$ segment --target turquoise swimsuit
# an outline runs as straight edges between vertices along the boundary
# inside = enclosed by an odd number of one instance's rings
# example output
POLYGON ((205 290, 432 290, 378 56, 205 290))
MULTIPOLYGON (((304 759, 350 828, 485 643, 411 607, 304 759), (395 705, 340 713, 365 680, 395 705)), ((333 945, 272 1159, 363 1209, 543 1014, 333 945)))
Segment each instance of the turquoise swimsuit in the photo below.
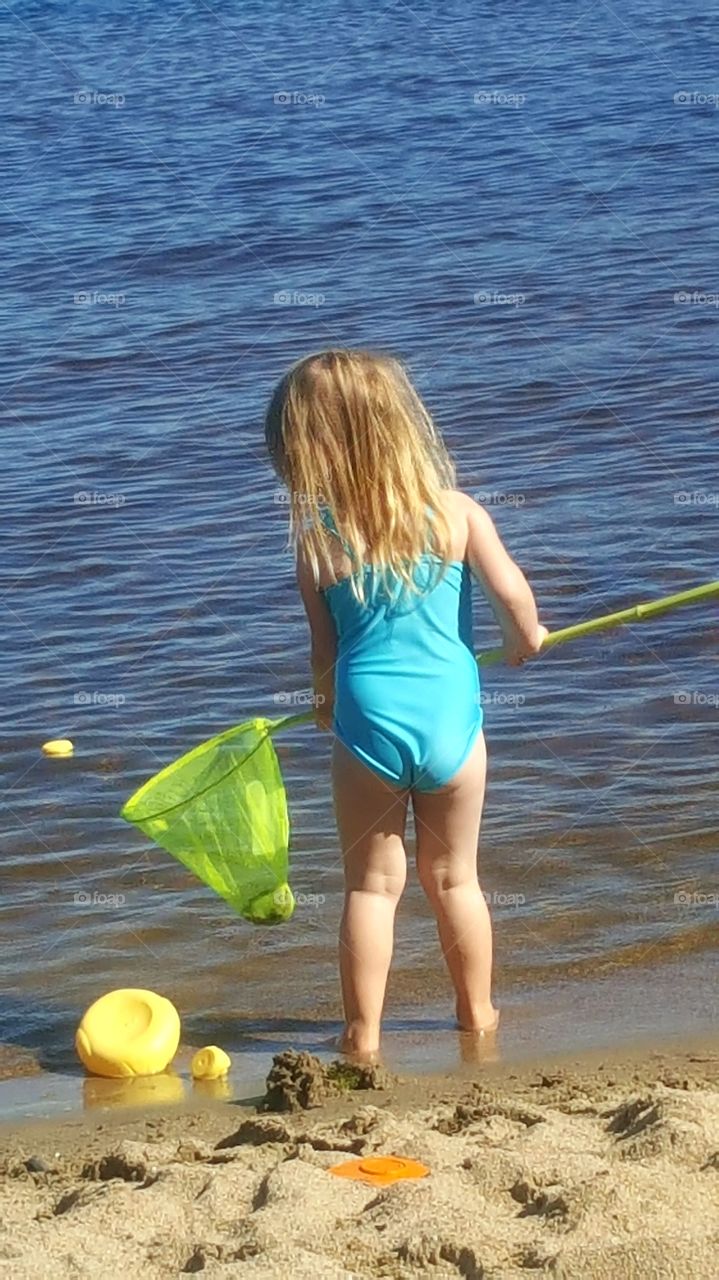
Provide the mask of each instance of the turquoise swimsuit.
POLYGON ((415 572, 415 582, 421 589, 420 595, 383 590, 379 573, 370 566, 365 568, 366 605, 359 602, 353 593, 349 576, 322 590, 337 628, 338 646, 335 676, 334 732, 349 751, 376 773, 397 786, 430 792, 447 784, 467 758, 482 727, 479 674, 473 647, 471 607, 471 580, 468 567, 461 561, 449 562, 442 577, 436 582, 436 558, 426 555, 415 572))

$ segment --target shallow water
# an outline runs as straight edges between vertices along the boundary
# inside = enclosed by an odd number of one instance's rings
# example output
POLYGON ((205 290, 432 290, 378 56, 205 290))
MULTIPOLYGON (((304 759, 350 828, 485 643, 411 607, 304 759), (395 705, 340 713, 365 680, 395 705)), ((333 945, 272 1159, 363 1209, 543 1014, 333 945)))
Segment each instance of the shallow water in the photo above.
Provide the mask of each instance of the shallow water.
MULTIPOLYGON (((3 789, 0 1043, 29 1048, 70 1083, 73 1025, 89 1001, 113 985, 154 985, 176 1000, 193 1044, 217 1028, 261 1070, 274 1039, 327 1038, 338 1023, 334 943, 342 883, 327 784, 328 741, 305 728, 280 742, 293 822, 293 886, 305 898, 291 923, 266 934, 237 921, 181 868, 116 818, 121 803, 140 781, 195 742, 254 713, 274 715, 308 685, 307 642, 285 545, 286 507, 262 452, 261 415, 274 379, 300 353, 336 342, 384 347, 405 356, 458 461, 461 487, 483 499, 533 583, 550 628, 716 578, 717 482, 715 235, 716 31, 698 6, 670 16, 659 3, 539 12, 530 3, 477 16, 473 6, 392 3, 379 11, 330 5, 210 5, 175 13, 145 2, 120 15, 101 3, 6 5, 0 63, 6 123, 2 216, 6 323, 0 358, 3 385, 2 730, 3 789), (45 760, 40 743, 67 734, 77 745, 72 760, 45 760)), ((714 1018, 717 923, 717 609, 707 606, 558 650, 521 674, 494 669, 483 677, 491 771, 481 859, 497 933, 497 997, 507 1010, 504 1050, 630 1035, 640 1012, 656 1031, 695 1030, 714 1018)), ((391 1046, 405 1065, 454 1061, 448 993, 428 912, 413 884, 402 906, 388 1011, 391 1046)), ((476 599, 477 648, 495 641, 486 608, 476 599)))

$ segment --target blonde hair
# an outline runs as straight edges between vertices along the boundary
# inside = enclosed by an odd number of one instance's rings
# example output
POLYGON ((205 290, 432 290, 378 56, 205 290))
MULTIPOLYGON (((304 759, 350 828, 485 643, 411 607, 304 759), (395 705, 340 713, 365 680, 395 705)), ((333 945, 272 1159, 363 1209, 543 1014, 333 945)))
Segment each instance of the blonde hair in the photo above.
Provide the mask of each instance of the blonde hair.
POLYGON ((265 433, 270 458, 290 492, 290 539, 299 542, 318 582, 321 562, 331 568, 332 524, 353 564, 352 588, 358 599, 364 600, 364 568, 371 563, 387 588, 394 578, 404 591, 418 591, 413 574, 424 555, 434 555, 440 575, 451 558, 451 531, 442 503, 441 490, 455 486, 454 466, 427 410, 400 363, 389 356, 362 350, 332 349, 303 358, 289 370, 276 387, 266 414, 265 433))

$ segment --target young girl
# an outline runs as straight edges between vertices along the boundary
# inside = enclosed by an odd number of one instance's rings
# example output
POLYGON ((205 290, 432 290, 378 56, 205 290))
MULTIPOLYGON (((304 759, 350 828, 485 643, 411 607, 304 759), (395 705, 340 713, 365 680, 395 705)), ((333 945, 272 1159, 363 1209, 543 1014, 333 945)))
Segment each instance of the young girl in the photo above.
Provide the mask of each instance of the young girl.
POLYGON ((503 632, 506 661, 516 666, 538 651, 545 636, 529 584, 505 549, 486 511, 454 488, 454 468, 427 411, 401 366, 391 358, 363 351, 338 349, 307 357, 291 368, 275 389, 265 420, 269 455, 290 493, 291 530, 297 549, 297 579, 309 622, 317 723, 334 734, 332 771, 335 812, 344 861, 345 898, 340 930, 340 971, 345 1020, 341 1049, 360 1058, 376 1055, 393 942, 394 914, 406 881, 405 828, 410 799, 415 817, 417 873, 437 920, 440 941, 456 994, 456 1016, 461 1029, 482 1033, 497 1026, 498 1015, 491 1001, 492 936, 488 909, 477 879, 477 849, 486 770, 478 671, 472 640, 471 579, 479 581, 503 632))

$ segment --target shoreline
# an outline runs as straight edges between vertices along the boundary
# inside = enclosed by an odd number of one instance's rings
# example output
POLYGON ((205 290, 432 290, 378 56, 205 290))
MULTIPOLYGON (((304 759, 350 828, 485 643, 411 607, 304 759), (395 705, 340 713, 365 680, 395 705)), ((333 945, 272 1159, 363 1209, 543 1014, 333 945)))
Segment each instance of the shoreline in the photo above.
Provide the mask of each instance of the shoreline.
MULTIPOLYGON (((719 1085, 719 1032, 690 1038, 674 1037, 586 1051, 546 1053, 510 1062, 490 1057, 481 1062, 467 1063, 464 1071, 450 1074, 435 1072, 396 1075, 387 1071, 392 1086, 381 1090, 382 1100, 403 1111, 437 1094, 459 1097, 477 1081, 496 1087, 510 1087, 523 1094, 537 1075, 567 1074, 578 1081, 608 1076, 620 1082, 644 1083, 684 1071, 695 1084, 719 1085)), ((53 1115, 29 1115, 14 1119, 0 1116, 0 1167, 9 1154, 10 1144, 33 1132, 62 1140, 63 1133, 124 1130, 147 1121, 154 1124, 162 1119, 164 1126, 194 1124, 206 1117, 220 1117, 220 1128, 227 1113, 257 1114, 265 1091, 263 1087, 239 1097, 227 1093, 224 1080, 200 1082, 195 1095, 178 1102, 164 1100, 116 1107, 111 1102, 104 1107, 53 1115)), ((132 1080, 114 1080, 85 1076, 82 1083, 109 1090, 132 1084, 132 1080)), ((333 1116, 342 1107, 343 1099, 307 1109, 311 1115, 333 1116)), ((137 1083, 150 1085, 165 1076, 138 1078, 137 1083)), ((348 1100, 362 1100, 365 1091, 349 1091, 348 1100)), ((180 1060, 189 1062, 193 1049, 180 1049, 180 1060)))
MULTIPOLYGON (((653 971, 627 974, 619 971, 588 985, 565 979, 563 983, 520 992, 499 988, 495 994, 501 1013, 499 1033, 480 1042, 459 1033, 448 1013, 450 995, 432 1000, 421 994, 418 980, 404 988, 395 976, 391 1004, 383 1025, 382 1063, 400 1077, 462 1076, 495 1063, 502 1069, 555 1057, 584 1059, 592 1055, 617 1056, 710 1041, 719 1022, 716 994, 707 979, 709 956, 699 964, 692 960, 653 971)), ((163 986, 163 990, 183 1012, 183 1037, 176 1057, 168 1073, 145 1080, 108 1081, 85 1075, 71 1046, 81 1007, 54 1020, 48 1049, 40 1027, 26 1038, 0 1043, 0 1125, 20 1114, 28 1119, 88 1113, 109 1107, 138 1106, 156 1101, 175 1106, 192 1106, 200 1100, 188 1068, 193 1051, 207 1044, 219 1044, 229 1053, 233 1064, 223 1095, 239 1101, 261 1091, 274 1054, 291 1047, 317 1054, 323 1061, 331 1058, 342 1025, 335 998, 274 1017, 248 1003, 239 1017, 220 1007, 205 1009, 197 999, 163 986)))
MULTIPOLYGON (((293 1049, 315 1055, 326 1065, 337 1055, 337 1035, 268 1034, 265 1042, 255 1036, 251 1048, 229 1042, 223 1027, 221 1035, 204 1041, 224 1044, 233 1062, 228 1076, 216 1081, 194 1081, 190 1069, 191 1058, 202 1042, 182 1040, 172 1064, 164 1072, 152 1077, 102 1078, 87 1073, 75 1059, 46 1065, 33 1050, 0 1043, 0 1134, 10 1126, 19 1130, 23 1125, 85 1120, 90 1124, 94 1116, 138 1114, 151 1109, 168 1113, 200 1111, 208 1103, 248 1105, 262 1093, 274 1054, 293 1049)), ((379 1063, 398 1080, 461 1082, 489 1072, 499 1076, 531 1070, 535 1062, 583 1063, 649 1059, 655 1052, 669 1056, 719 1047, 719 1033, 713 1023, 668 1030, 662 1035, 642 1027, 632 1036, 610 1035, 615 1028, 607 1026, 607 1040, 567 1042, 552 1036, 551 1018, 546 1021, 547 1041, 553 1047, 541 1047, 513 1039, 512 1010, 505 1007, 497 1032, 480 1037, 429 1021, 431 1035, 422 1037, 418 1028, 386 1032, 379 1063)))
MULTIPOLYGON (((0 1255, 23 1280, 54 1274, 105 1280, 128 1271, 159 1280, 189 1270, 220 1277, 242 1270, 262 1280, 281 1274, 336 1280, 381 1276, 409 1280, 418 1274, 444 1276, 581 1275, 589 1280, 637 1276, 713 1278, 716 1273, 716 1226, 719 1216, 719 1036, 691 1042, 583 1055, 548 1055, 520 1064, 489 1063, 469 1076, 377 1077, 381 1089, 353 1089, 296 1112, 257 1110, 260 1099, 87 1115, 0 1125, 0 1255), (430 1167, 428 1177, 378 1188, 328 1174, 333 1164, 374 1153, 402 1155, 430 1167)), ((323 1081, 327 1070, 314 1058, 316 1079, 323 1081)))

